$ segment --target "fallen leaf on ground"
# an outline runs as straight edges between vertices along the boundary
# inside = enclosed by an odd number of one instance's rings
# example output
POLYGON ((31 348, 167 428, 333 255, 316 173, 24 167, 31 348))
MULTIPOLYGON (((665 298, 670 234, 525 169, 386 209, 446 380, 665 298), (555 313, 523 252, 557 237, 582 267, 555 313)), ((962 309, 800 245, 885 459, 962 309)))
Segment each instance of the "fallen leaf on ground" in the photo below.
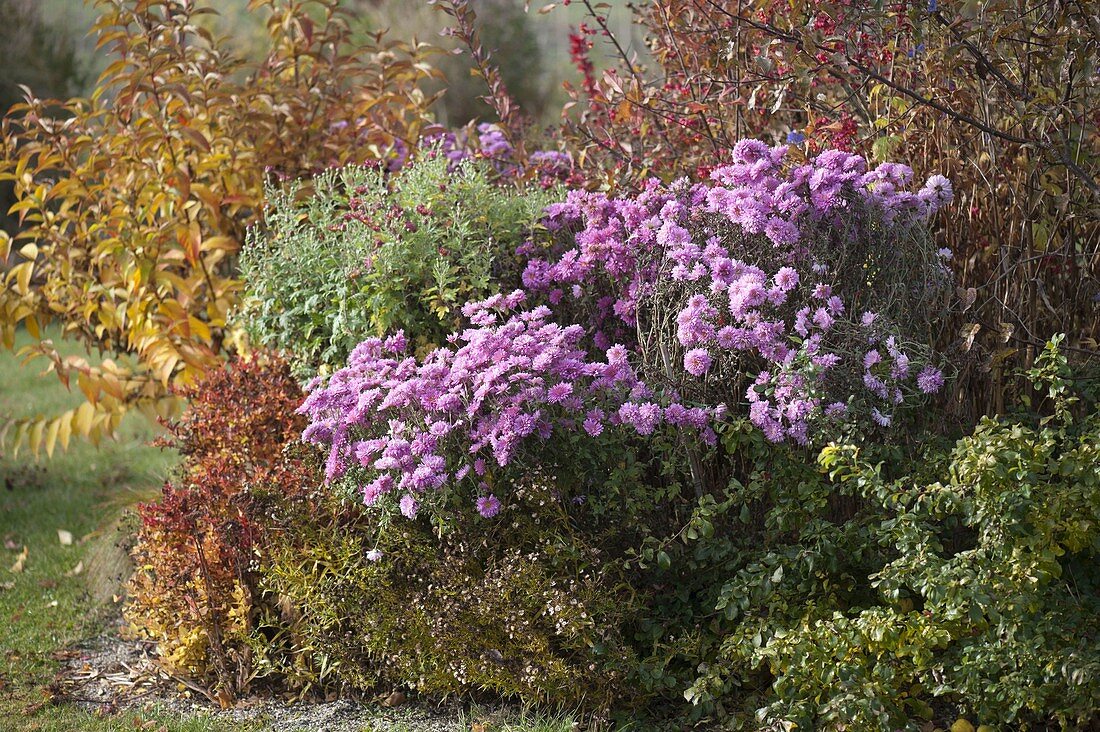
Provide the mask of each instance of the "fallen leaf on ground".
POLYGON ((70 577, 75 576, 81 574, 84 569, 83 562, 79 561, 77 565, 71 570, 65 574, 66 577, 70 577))
POLYGON ((61 545, 65 546, 69 546, 73 544, 73 536, 71 532, 62 529, 58 529, 57 532, 59 541, 61 545))
POLYGON ((14 581, 9 581, 7 582, 0 583, 0 590, 9 590, 14 589, 15 585, 14 581))
POLYGON ((29 551, 28 547, 24 546, 22 551, 10 569, 11 572, 16 573, 20 573, 24 571, 25 563, 28 557, 29 551))
POLYGON ((382 706, 387 707, 395 707, 403 704, 406 700, 406 695, 399 691, 394 691, 381 702, 382 706))

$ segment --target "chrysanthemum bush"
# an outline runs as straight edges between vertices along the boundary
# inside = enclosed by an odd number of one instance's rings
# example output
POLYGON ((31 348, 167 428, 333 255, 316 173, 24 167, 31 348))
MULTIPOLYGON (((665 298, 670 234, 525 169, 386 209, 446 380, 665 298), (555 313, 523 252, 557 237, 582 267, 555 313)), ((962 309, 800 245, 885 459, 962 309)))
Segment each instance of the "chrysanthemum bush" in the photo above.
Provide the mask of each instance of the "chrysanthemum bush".
MULTIPOLYGON (((570 430, 596 437, 605 429, 625 426, 642 437, 660 428, 685 429, 704 445, 716 444, 713 426, 731 412, 744 411, 771 442, 810 443, 811 429, 866 424, 887 428, 906 399, 938 392, 943 374, 931 364, 925 331, 949 279, 940 257, 922 230, 928 218, 951 199, 950 183, 936 176, 917 192, 905 191, 913 171, 893 163, 867 171, 864 159, 831 150, 810 163, 784 168, 785 150, 746 140, 735 151, 735 162, 713 172, 714 184, 653 184, 637 197, 612 199, 601 194, 571 193, 565 203, 550 206, 545 224, 568 246, 553 259, 530 258, 522 283, 557 308, 587 310, 591 334, 581 324, 559 325, 548 305, 522 307, 529 297, 522 289, 462 307, 470 326, 421 360, 408 354, 405 334, 365 341, 351 354, 349 365, 315 388, 301 409, 313 420, 305 438, 328 447, 327 477, 352 483, 368 506, 389 495, 407 518, 438 493, 466 486, 485 514, 501 501, 485 478, 488 465, 522 471, 521 445, 570 430)), ((701 466, 692 467, 698 492, 703 492, 701 466)), ((533 255, 537 245, 527 241, 520 252, 533 255)))
POLYGON ((789 142, 808 152, 835 147, 948 175, 957 189, 957 213, 938 234, 957 254, 951 263, 968 302, 945 319, 942 345, 963 342, 973 367, 962 366, 950 412, 973 424, 984 411, 1002 410, 1015 388, 1009 372, 1032 361, 1048 334, 1065 331, 1073 359, 1094 360, 1100 335, 1097 188, 1100 139, 1096 32, 1089 6, 1076 3, 952 2, 925 0, 880 3, 845 0, 656 0, 632 5, 649 53, 626 57, 633 44, 621 36, 617 45, 604 36, 615 13, 602 3, 583 3, 590 15, 569 41, 580 81, 564 134, 589 180, 625 187, 639 176, 671 177, 721 164, 742 135, 789 142), (612 70, 594 74, 594 62, 616 56, 612 70), (1031 53, 1035 36, 1046 44, 1042 56, 1031 53))
MULTIPOLYGON (((928 346, 928 329, 949 282, 942 258, 927 236, 928 221, 951 197, 950 183, 938 176, 917 188, 907 167, 890 164, 869 171, 863 159, 833 151, 803 164, 787 163, 786 151, 747 141, 709 183, 653 183, 634 197, 575 192, 546 210, 545 236, 521 243, 524 288, 464 305, 465 326, 444 346, 418 357, 405 333, 367 339, 353 350, 346 367, 314 382, 300 410, 311 419, 303 438, 326 448, 326 477, 335 493, 365 505, 364 566, 404 560, 387 552, 389 537, 409 526, 433 525, 446 538, 524 511, 520 489, 531 474, 554 475, 549 498, 576 527, 613 514, 619 528, 590 538, 610 564, 622 568, 635 591, 632 620, 624 629, 639 659, 626 677, 650 700, 690 698, 699 714, 724 713, 732 689, 760 674, 749 665, 721 666, 719 638, 739 628, 736 616, 703 632, 696 627, 728 605, 739 575, 751 570, 760 548, 716 534, 736 530, 763 546, 780 542, 793 554, 832 540, 833 565, 799 589, 814 595, 849 573, 868 575, 864 557, 863 504, 838 508, 822 497, 794 509, 800 501, 829 492, 803 446, 841 432, 883 436, 907 401, 918 403, 941 389, 945 381, 928 346), (844 529, 802 537, 799 527, 815 532, 838 521, 844 529), (623 465, 635 465, 632 480, 624 486, 623 465)), ((749 694, 736 703, 752 705, 765 698, 749 694)), ((592 678, 609 679, 597 663, 592 678)))
POLYGON ((917 190, 909 167, 888 162, 868 171, 864 158, 831 150, 806 163, 787 164, 788 149, 747 140, 734 147, 732 164, 713 170, 710 184, 651 184, 639 196, 613 199, 598 193, 572 192, 564 203, 550 208, 547 226, 567 233, 564 245, 549 258, 532 258, 524 274, 524 284, 555 303, 570 299, 587 303, 596 345, 631 335, 644 376, 706 405, 750 403, 752 420, 774 442, 790 439, 805 444, 815 423, 871 419, 885 428, 906 399, 940 391, 944 379, 929 348, 933 318, 945 305, 951 279, 942 261, 951 255, 935 248, 928 234, 928 219, 952 199, 951 182, 935 175, 917 190))
POLYGON ((507 487, 545 458, 544 451, 524 444, 550 440, 557 431, 582 431, 592 438, 600 436, 606 423, 630 422, 639 434, 650 434, 661 421, 701 431, 708 421, 707 410, 676 405, 662 408, 637 378, 622 346, 609 348, 605 361, 592 360, 579 345, 585 329, 578 325, 563 327, 549 320, 552 311, 543 305, 506 318, 492 308, 515 308, 525 300, 523 291, 466 306, 463 311, 477 324, 455 338, 457 349, 439 348, 421 361, 405 353, 408 343, 403 334, 365 341, 352 353, 348 365, 311 393, 301 408, 312 420, 303 437, 328 447, 327 479, 352 481, 364 504, 374 506, 382 496, 392 496, 407 519, 415 517, 422 501, 437 502, 436 495, 452 493, 459 485, 468 485, 477 497, 477 512, 489 519, 500 510, 500 500, 492 491, 494 482, 507 487))

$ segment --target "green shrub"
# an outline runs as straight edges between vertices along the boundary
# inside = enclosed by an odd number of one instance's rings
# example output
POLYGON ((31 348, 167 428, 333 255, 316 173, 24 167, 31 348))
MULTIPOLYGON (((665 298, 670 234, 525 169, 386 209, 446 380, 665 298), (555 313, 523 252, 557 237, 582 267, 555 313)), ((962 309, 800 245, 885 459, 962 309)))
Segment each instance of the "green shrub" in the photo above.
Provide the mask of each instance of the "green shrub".
POLYGON ((265 559, 264 591, 287 609, 278 627, 258 628, 254 646, 271 661, 270 671, 296 680, 300 684, 342 685, 363 689, 383 684, 409 687, 432 697, 454 694, 506 697, 534 703, 605 708, 613 701, 629 703, 637 694, 622 683, 632 662, 619 631, 633 593, 616 564, 604 562, 597 547, 598 537, 578 526, 545 482, 535 479, 518 491, 522 501, 491 520, 472 516, 465 525, 434 526, 424 518, 398 521, 379 529, 375 519, 325 489, 283 505, 265 559), (279 652, 280 643, 293 652, 279 652))
POLYGON ((882 506, 887 518, 874 528, 874 540, 893 557, 869 577, 878 597, 846 612, 816 613, 809 602, 801 622, 766 637, 752 656, 775 674, 773 701, 762 710, 763 716, 805 724, 846 723, 869 729, 916 728, 916 722, 932 715, 931 703, 946 699, 984 722, 1022 727, 1054 723, 1064 729, 1080 729, 1096 721, 1100 700, 1100 572, 1096 570, 1100 540, 1100 411, 1075 420, 1073 397, 1056 340, 1050 343, 1029 376, 1047 394, 1051 415, 1026 419, 983 419, 973 434, 959 441, 951 453, 946 480, 924 486, 909 479, 885 480, 882 463, 873 464, 857 448, 834 446, 822 451, 821 462, 842 489, 882 506))
MULTIPOLYGON (((701 456, 727 472, 710 480, 725 487, 694 502, 683 499, 691 488, 655 500, 657 510, 643 516, 647 536, 621 560, 632 567, 633 586, 652 588, 635 608, 634 647, 640 659, 633 681, 656 699, 655 712, 698 721, 750 716, 771 699, 772 672, 751 655, 771 638, 816 617, 859 606, 874 595, 868 577, 887 560, 873 533, 882 515, 871 503, 838 494, 805 448, 771 444, 745 420, 726 424, 716 456, 701 456)), ((675 448, 668 445, 661 457, 674 471, 675 448)))
POLYGON ((553 191, 521 192, 496 185, 489 165, 477 161, 452 162, 442 155, 429 153, 392 176, 384 169, 352 167, 326 172, 308 183, 291 183, 284 189, 269 188, 265 227, 253 229, 242 256, 242 268, 250 296, 242 316, 259 342, 291 352, 306 364, 331 367, 343 364, 352 348, 366 337, 402 328, 422 348, 440 344, 459 325, 461 303, 479 299, 519 281, 515 249, 529 236, 544 207, 554 199, 553 191))
POLYGON ((724 489, 690 504, 673 477, 682 474, 674 445, 649 444, 655 459, 666 463, 666 488, 660 493, 656 475, 636 474, 634 511, 618 509, 630 531, 618 536, 621 553, 607 552, 635 588, 647 588, 633 598, 622 630, 638 660, 629 681, 648 702, 650 713, 699 720, 755 719, 765 728, 913 729, 954 719, 956 713, 994 725, 1076 728, 1092 723, 1100 703, 1100 574, 1095 570, 1100 532, 1100 412, 1074 401, 1061 357, 1051 345, 1031 375, 1045 400, 1014 419, 987 419, 952 448, 932 442, 919 452, 874 444, 829 446, 815 459, 806 449, 771 445, 746 423, 728 423, 711 464, 725 466, 724 489))

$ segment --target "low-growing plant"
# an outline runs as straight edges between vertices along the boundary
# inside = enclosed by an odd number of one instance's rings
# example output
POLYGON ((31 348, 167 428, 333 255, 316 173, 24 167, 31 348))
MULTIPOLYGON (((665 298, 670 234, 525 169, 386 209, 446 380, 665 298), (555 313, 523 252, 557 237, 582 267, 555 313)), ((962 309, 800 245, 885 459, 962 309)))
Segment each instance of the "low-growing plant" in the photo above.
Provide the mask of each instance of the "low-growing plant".
POLYGON ((811 612, 789 627, 766 632, 755 648, 729 641, 725 651, 768 667, 774 676, 774 699, 759 711, 763 718, 806 726, 846 722, 870 729, 914 729, 933 714, 933 704, 946 699, 984 722, 1021 728, 1052 723, 1064 729, 1083 729, 1096 722, 1100 699, 1100 576, 1095 567, 1100 548, 1100 416, 1093 403, 1082 419, 1073 417, 1075 398, 1058 338, 1050 342, 1029 374, 1035 387, 1046 393, 1052 414, 1018 419, 986 418, 943 459, 946 478, 926 486, 910 477, 886 479, 883 466, 852 445, 833 445, 821 452, 820 462, 843 493, 859 496, 881 507, 886 519, 872 526, 868 546, 878 545, 890 559, 867 577, 876 594, 844 612, 811 612))
POLYGON ((607 708, 613 699, 633 698, 624 683, 633 665, 618 622, 635 594, 618 565, 604 560, 606 541, 621 541, 620 515, 606 498, 598 521, 577 519, 588 507, 561 492, 561 486, 598 485, 590 474, 614 470, 622 487, 615 500, 636 501, 632 480, 640 468, 623 462, 623 450, 605 449, 603 465, 577 459, 556 475, 532 473, 512 489, 517 506, 503 512, 489 503, 441 531, 426 515, 383 532, 355 503, 321 485, 321 462, 298 440, 307 420, 294 412, 303 396, 285 361, 262 352, 209 373, 199 384, 180 392, 190 405, 179 422, 170 425, 172 445, 184 455, 184 465, 157 501, 140 507, 141 527, 133 554, 136 567, 125 612, 132 631, 156 641, 164 667, 206 691, 212 700, 226 705, 261 679, 301 693, 398 685, 435 697, 458 693, 607 708))
POLYGON ((273 659, 272 670, 301 684, 362 689, 404 687, 433 698, 454 694, 483 699, 507 698, 533 704, 586 706, 591 710, 632 703, 637 695, 624 683, 633 664, 620 630, 633 593, 616 564, 606 562, 599 551, 599 533, 576 521, 577 507, 557 494, 548 476, 532 475, 518 491, 512 508, 488 518, 469 513, 441 528, 423 516, 414 521, 402 520, 383 531, 353 503, 326 490, 283 506, 265 558, 267 567, 260 587, 290 609, 281 626, 258 627, 255 648, 273 659), (291 652, 270 654, 272 646, 291 652))
POLYGON ((263 228, 254 228, 241 257, 249 297, 242 317, 260 342, 292 352, 305 366, 332 367, 344 363, 354 346, 365 338, 402 328, 421 350, 442 344, 459 325, 461 304, 483 298, 518 281, 517 247, 530 237, 544 207, 554 199, 551 190, 522 190, 498 185, 486 151, 474 160, 449 136, 393 175, 381 167, 353 167, 326 172, 310 182, 268 189, 269 206, 263 228))

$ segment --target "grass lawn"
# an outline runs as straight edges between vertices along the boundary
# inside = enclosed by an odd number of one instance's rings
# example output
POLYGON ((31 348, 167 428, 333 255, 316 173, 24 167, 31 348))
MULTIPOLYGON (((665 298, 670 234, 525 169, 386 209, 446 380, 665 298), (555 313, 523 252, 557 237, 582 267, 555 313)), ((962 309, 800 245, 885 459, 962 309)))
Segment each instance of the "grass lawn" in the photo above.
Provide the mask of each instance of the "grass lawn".
MULTIPOLYGON (((126 713, 103 719, 66 704, 45 704, 47 688, 58 667, 56 652, 101 630, 120 580, 119 551, 114 545, 119 536, 118 521, 125 507, 152 497, 175 459, 172 453, 148 445, 156 428, 136 413, 125 420, 119 440, 106 442, 98 448, 75 441, 67 453, 55 452, 53 459, 36 461, 28 454, 0 457, 0 587, 0 730, 130 730, 139 729, 194 730, 227 729, 202 718, 174 719, 167 715, 126 713), (64 545, 59 538, 59 529, 72 535, 72 545, 64 545), (26 547, 22 572, 11 571, 26 547)), ((55 414, 79 403, 80 395, 67 392, 54 375, 40 376, 41 367, 24 368, 13 354, 0 351, 0 417, 55 414)))
MULTIPOLYGON (((135 502, 152 499, 176 458, 173 453, 150 446, 156 428, 136 413, 125 419, 118 440, 104 442, 98 449, 74 439, 68 452, 56 451, 52 459, 36 460, 24 451, 16 458, 0 454, 0 618, 0 731, 26 730, 98 732, 147 729, 159 732, 244 731, 258 729, 259 723, 237 724, 202 716, 182 717, 155 710, 101 717, 66 703, 49 702, 49 686, 58 669, 58 651, 103 631, 105 619, 116 615, 111 607, 125 571, 117 545, 134 528, 122 517, 135 502), (69 546, 59 541, 59 530, 72 536, 69 546), (20 572, 11 571, 26 548, 20 572)), ((67 392, 53 374, 39 376, 41 368, 24 368, 13 354, 0 350, 0 418, 54 414, 79 404, 80 395, 67 392)), ((518 713, 503 717, 473 713, 462 726, 478 732, 568 732, 574 728, 570 716, 518 713)))

